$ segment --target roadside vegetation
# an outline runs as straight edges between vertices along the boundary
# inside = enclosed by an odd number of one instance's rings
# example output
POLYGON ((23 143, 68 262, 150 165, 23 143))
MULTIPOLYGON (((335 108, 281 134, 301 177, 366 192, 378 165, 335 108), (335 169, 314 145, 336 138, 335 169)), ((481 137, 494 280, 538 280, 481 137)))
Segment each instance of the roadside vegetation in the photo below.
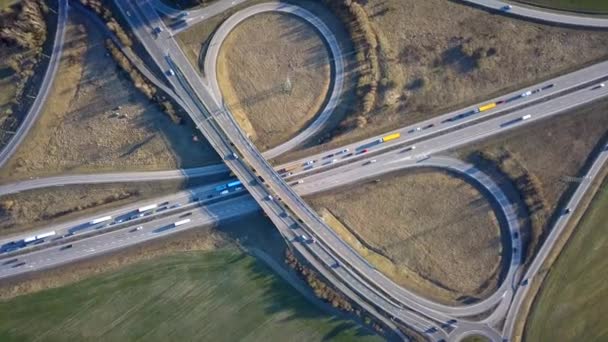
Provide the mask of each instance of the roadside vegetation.
POLYGON ((0 197, 0 237, 29 230, 42 225, 49 225, 74 219, 88 214, 92 215, 103 210, 107 210, 146 199, 177 192, 183 189, 183 184, 179 181, 166 181, 150 183, 145 182, 139 183, 125 183, 86 185, 73 185, 61 187, 37 189, 0 197))
POLYGON ((599 14, 604 14, 608 13, 608 3, 604 0, 575 0, 577 1, 569 0, 515 0, 517 1, 526 4, 534 5, 544 7, 551 9, 555 9, 559 10, 579 12, 599 14))
POLYGON ((604 60, 608 55, 608 35, 599 31, 564 28, 534 23, 484 11, 456 2, 437 0, 420 1, 414 0, 370 0, 365 2, 345 1, 338 16, 344 20, 345 26, 356 25, 358 30, 349 29, 355 43, 360 78, 357 84, 357 103, 351 108, 348 115, 336 129, 327 132, 321 141, 333 146, 358 140, 410 124, 510 91, 604 60))
POLYGON ((199 166, 220 161, 208 143, 189 125, 174 125, 169 118, 160 111, 158 107, 133 87, 132 83, 122 74, 104 46, 102 33, 88 23, 74 10, 67 28, 65 48, 55 82, 41 115, 15 154, 0 172, 0 177, 3 182, 19 179, 57 174, 128 170, 154 170, 199 166))
POLYGON ((499 224, 489 201, 475 188, 466 182, 447 173, 430 170, 409 171, 389 174, 376 181, 313 196, 307 199, 326 221, 340 236, 383 273, 401 285, 445 303, 459 303, 473 301, 493 292, 502 269, 501 262, 502 249, 499 224))
POLYGON ((608 129, 607 100, 601 100, 548 120, 531 124, 523 128, 508 132, 473 146, 459 150, 458 155, 471 161, 494 176, 499 183, 507 182, 515 186, 522 201, 525 205, 527 214, 521 218, 522 222, 530 228, 529 233, 522 236, 528 243, 527 255, 533 255, 547 233, 547 225, 551 216, 559 213, 561 200, 571 186, 576 185, 580 171, 594 149, 605 142, 608 129))
POLYGON ((43 46, 47 38, 47 24, 44 17, 49 10, 44 1, 40 0, 19 2, 5 2, 0 7, 0 147, 4 145, 10 136, 8 132, 16 130, 21 120, 22 112, 27 110, 27 106, 31 101, 25 99, 28 82, 33 78, 43 52, 43 46))
POLYGON ((228 36, 224 42, 218 59, 217 72, 219 85, 226 103, 240 124, 250 136, 253 142, 262 150, 266 150, 282 143, 295 135, 312 121, 321 109, 330 89, 331 71, 328 52, 319 33, 305 21, 293 16, 277 13, 262 13, 249 18, 236 27, 228 36))
POLYGON ((524 340, 529 341, 603 341, 608 335, 604 318, 608 313, 608 288, 606 284, 605 271, 608 267, 608 237, 606 233, 606 223, 608 219, 608 183, 604 182, 567 243, 555 262, 550 267, 548 273, 536 298, 525 328, 524 340))
POLYGON ((71 285, 22 296, 0 303, 0 337, 4 341, 31 340, 43 335, 48 340, 76 340, 89 339, 122 340, 144 339, 152 341, 163 341, 168 338, 182 340, 234 341, 238 340, 269 341, 285 339, 296 341, 321 341, 328 338, 339 341, 370 341, 379 339, 355 323, 326 314, 308 303, 305 299, 258 261, 231 248, 210 252, 196 252, 180 253, 139 263, 117 272, 106 273, 71 285))

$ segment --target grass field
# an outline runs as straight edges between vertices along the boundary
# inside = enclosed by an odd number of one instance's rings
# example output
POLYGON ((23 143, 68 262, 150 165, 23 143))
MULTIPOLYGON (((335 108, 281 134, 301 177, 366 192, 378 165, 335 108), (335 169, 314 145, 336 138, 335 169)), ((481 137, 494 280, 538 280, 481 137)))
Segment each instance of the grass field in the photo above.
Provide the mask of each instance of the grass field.
POLYGON ((576 177, 589 155, 608 131, 608 100, 601 100, 545 121, 541 121, 501 135, 459 151, 459 155, 464 158, 469 158, 474 151, 485 151, 496 155, 509 154, 513 162, 521 167, 524 171, 538 179, 540 193, 546 204, 542 209, 537 211, 538 224, 532 226, 530 245, 533 249, 545 228, 546 221, 557 207, 560 199, 571 184, 568 180, 576 177))
POLYGON ((608 2, 604 0, 516 0, 523 3, 525 3, 560 10, 571 11, 586 12, 593 13, 604 14, 608 13, 608 2))
POLYGON ((100 275, 75 284, 15 298, 0 303, 0 340, 5 341, 28 341, 42 338, 47 341, 86 340, 104 340, 108 341, 131 340, 162 341, 175 340, 236 341, 274 341, 287 339, 291 341, 320 341, 328 339, 339 341, 364 340, 380 340, 354 323, 324 314, 309 303, 298 293, 268 270, 264 265, 234 249, 225 249, 213 252, 197 252, 181 253, 136 264, 120 271, 100 275))
POLYGON ((56 174, 129 170, 152 170, 199 166, 220 161, 213 149, 205 142, 192 142, 194 131, 191 127, 176 125, 154 104, 137 91, 127 77, 123 75, 105 49, 103 37, 97 29, 88 25, 78 14, 70 15, 71 21, 67 28, 65 48, 59 70, 44 109, 39 118, 11 160, 0 172, 0 179, 4 182, 20 178, 56 174))
POLYGON ((496 285, 501 259, 500 255, 502 248, 498 223, 489 202, 471 185, 446 173, 429 170, 387 175, 378 183, 372 182, 315 196, 306 200, 322 213, 325 219, 343 238, 386 275, 402 285, 446 303, 455 303, 473 297, 481 297, 492 292, 496 285), (323 209, 328 209, 333 216, 326 213, 323 209))
MULTIPOLYGON (((563 28, 533 23, 483 11, 463 4, 458 1, 432 0, 371 0, 362 2, 377 36, 380 79, 387 86, 379 86, 374 108, 367 118, 367 123, 335 137, 332 143, 336 144, 354 141, 413 123, 538 82, 604 59, 608 56, 608 35, 604 32, 563 28)), ((357 117, 362 110, 356 107, 351 109, 350 117, 357 117)))
POLYGON ((605 318, 608 313, 608 287, 606 283, 606 269, 608 269, 608 236, 606 232, 608 217, 608 183, 605 182, 596 195, 591 205, 556 261, 551 267, 548 276, 544 281, 526 324, 525 341, 606 341, 608 337, 608 329, 605 318))
POLYGON ((218 80, 224 99, 239 123, 261 150, 269 149, 287 140, 305 127, 320 110, 330 86, 330 77, 329 54, 323 43, 322 39, 312 26, 297 17, 274 13, 263 13, 249 18, 234 29, 223 43, 217 66, 218 80))

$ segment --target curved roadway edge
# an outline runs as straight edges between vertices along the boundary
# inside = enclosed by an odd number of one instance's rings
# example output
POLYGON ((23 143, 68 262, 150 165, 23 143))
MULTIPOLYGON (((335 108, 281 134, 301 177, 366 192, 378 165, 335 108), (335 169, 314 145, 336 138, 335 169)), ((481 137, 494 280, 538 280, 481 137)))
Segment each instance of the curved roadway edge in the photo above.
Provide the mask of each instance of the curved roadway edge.
POLYGON ((497 0, 460 0, 461 2, 488 9, 494 11, 500 11, 506 14, 530 19, 554 24, 594 28, 608 28, 608 18, 596 17, 554 12, 518 5, 497 0), (512 7, 507 10, 503 10, 503 8, 508 5, 512 7))
MULTIPOLYGON (((546 259, 567 226, 572 216, 573 215, 562 215, 557 220, 553 226, 548 237, 545 241, 522 279, 531 282, 537 276, 540 269, 546 259)), ((530 287, 522 284, 516 293, 508 312, 503 330, 503 338, 510 340, 513 333, 517 318, 530 287)), ((608 144, 600 152, 591 166, 582 179, 596 180, 604 166, 608 164, 608 144)), ((582 181, 579 185, 568 201, 564 206, 574 211, 580 205, 583 198, 588 192, 593 181, 582 181)))
MULTIPOLYGON (((329 190, 337 185, 340 178, 347 179, 352 183, 368 178, 377 177, 388 172, 397 171, 405 168, 420 167, 433 167, 445 169, 461 175, 475 182, 487 191, 501 209, 501 214, 508 226, 508 230, 511 234, 511 246, 517 249, 515 253, 511 254, 509 268, 499 288, 489 297, 475 304, 460 306, 453 306, 440 304, 422 297, 397 285, 389 279, 382 280, 382 286, 404 303, 421 312, 435 313, 439 312, 443 314, 458 317, 463 317, 484 312, 492 308, 505 299, 509 299, 512 294, 512 284, 517 283, 516 279, 521 260, 521 248, 519 239, 514 239, 515 233, 519 233, 520 227, 515 213, 515 209, 499 186, 489 177, 472 165, 453 158, 445 157, 431 157, 425 160, 417 160, 406 157, 394 160, 389 156, 385 162, 378 157, 378 166, 364 173, 360 172, 355 168, 348 170, 329 171, 330 175, 314 175, 306 178, 305 182, 300 186, 295 186, 298 193, 303 196, 311 195, 317 192, 329 190)), ((341 240, 330 242, 334 245, 344 244, 341 240)), ((369 281, 374 282, 386 277, 382 276, 369 281)), ((340 182, 340 186, 346 185, 340 182)))
POLYGON ((21 142, 29 131, 39 115, 45 102, 58 69, 62 53, 65 35, 65 27, 67 20, 67 13, 69 6, 67 0, 58 0, 59 7, 58 12, 57 27, 55 33, 54 42, 51 55, 50 60, 36 98, 24 120, 17 130, 14 136, 10 139, 8 144, 0 152, 0 167, 2 167, 14 153, 21 142))
POLYGON ((320 33, 330 51, 330 60, 333 60, 333 80, 331 93, 321 112, 310 125, 291 139, 263 153, 264 157, 270 159, 297 147, 322 129, 336 107, 343 89, 344 77, 344 59, 339 45, 331 30, 325 25, 323 21, 307 10, 299 6, 283 3, 270 2, 248 7, 236 13, 224 21, 213 36, 206 54, 204 62, 204 69, 208 76, 207 79, 214 95, 217 99, 222 101, 224 109, 228 112, 229 110, 223 100, 217 78, 216 69, 219 53, 225 39, 233 29, 246 19, 260 13, 271 12, 278 12, 296 16, 304 20, 320 33))

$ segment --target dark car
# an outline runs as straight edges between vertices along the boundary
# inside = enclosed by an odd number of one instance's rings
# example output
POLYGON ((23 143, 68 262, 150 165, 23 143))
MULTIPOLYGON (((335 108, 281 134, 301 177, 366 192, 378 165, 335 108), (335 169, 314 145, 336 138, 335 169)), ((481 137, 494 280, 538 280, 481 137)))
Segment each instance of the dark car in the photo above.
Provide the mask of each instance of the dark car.
POLYGON ((61 250, 64 250, 72 248, 74 246, 71 244, 63 246, 59 249, 61 250))

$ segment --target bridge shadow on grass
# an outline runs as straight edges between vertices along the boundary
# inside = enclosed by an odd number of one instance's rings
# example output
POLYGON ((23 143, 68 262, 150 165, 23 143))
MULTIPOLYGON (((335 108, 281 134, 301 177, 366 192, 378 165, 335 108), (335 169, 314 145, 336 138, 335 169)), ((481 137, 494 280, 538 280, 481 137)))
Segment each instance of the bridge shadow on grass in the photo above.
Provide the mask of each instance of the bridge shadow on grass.
POLYGON ((220 225, 217 230, 227 235, 230 239, 238 242, 247 249, 255 248, 264 252, 289 278, 298 282, 301 288, 308 292, 304 295, 294 288, 290 283, 280 276, 261 257, 255 257, 254 261, 247 264, 247 268, 253 278, 252 281, 264 284, 264 289, 260 299, 265 303, 264 310, 266 314, 281 317, 278 322, 285 323, 293 321, 316 319, 324 321, 323 326, 329 325, 328 331, 323 333, 320 340, 327 341, 340 337, 345 333, 359 337, 369 337, 377 335, 360 324, 351 317, 334 309, 329 305, 318 300, 309 286, 294 273, 284 262, 285 242, 270 220, 260 214, 251 214, 236 220, 232 220, 225 224, 220 225))

